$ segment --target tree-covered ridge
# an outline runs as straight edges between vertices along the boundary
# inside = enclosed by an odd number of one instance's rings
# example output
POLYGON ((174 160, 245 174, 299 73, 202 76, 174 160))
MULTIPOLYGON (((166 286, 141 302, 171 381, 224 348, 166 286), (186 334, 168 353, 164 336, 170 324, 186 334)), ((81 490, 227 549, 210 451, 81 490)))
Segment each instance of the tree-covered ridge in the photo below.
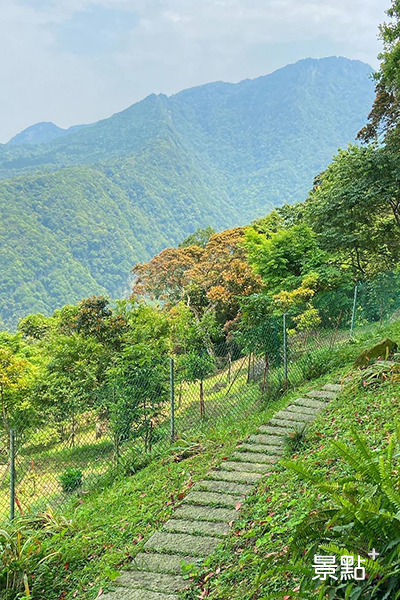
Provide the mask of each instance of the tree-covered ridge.
POLYGON ((17 178, 0 183, 0 211, 3 216, 0 222, 3 262, 3 267, 0 279, 1 315, 3 327, 15 324, 20 317, 31 312, 50 314, 56 307, 92 294, 108 293, 115 298, 129 292, 129 275, 132 265, 168 245, 172 239, 177 242, 196 228, 198 223, 208 224, 210 218, 221 223, 227 222, 222 210, 224 206, 213 205, 200 180, 192 179, 193 172, 185 159, 185 154, 168 142, 158 147, 157 171, 160 181, 154 178, 154 166, 148 161, 148 152, 119 162, 106 165, 74 167, 17 178))
POLYGON ((200 227, 211 226, 217 230, 240 225, 265 214, 274 206, 303 199, 312 185, 314 175, 327 166, 338 146, 347 146, 364 122, 373 100, 373 86, 367 75, 371 68, 361 62, 338 58, 305 60, 264 77, 235 84, 215 83, 184 91, 171 97, 153 95, 110 118, 44 144, 0 146, 0 199, 2 270, 0 276, 0 318, 5 326, 15 326, 19 317, 36 310, 49 314, 57 307, 91 294, 107 293, 114 297, 123 295, 129 288, 129 273, 133 264, 147 260, 162 249, 176 244, 200 227))

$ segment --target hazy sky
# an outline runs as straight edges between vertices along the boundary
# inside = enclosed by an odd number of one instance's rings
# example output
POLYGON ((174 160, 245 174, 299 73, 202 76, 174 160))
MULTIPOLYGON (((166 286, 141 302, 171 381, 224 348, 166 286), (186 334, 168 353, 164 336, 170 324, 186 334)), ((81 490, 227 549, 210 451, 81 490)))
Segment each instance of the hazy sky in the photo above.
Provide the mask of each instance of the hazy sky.
POLYGON ((61 127, 96 121, 122 109, 153 92, 170 94, 185 88, 214 80, 237 81, 266 74, 286 64, 307 57, 341 55, 362 60, 376 67, 380 43, 377 39, 378 24, 382 21, 391 0, 0 0, 0 78, 2 89, 0 100, 0 142, 5 142, 16 133, 35 122, 52 121, 61 127))

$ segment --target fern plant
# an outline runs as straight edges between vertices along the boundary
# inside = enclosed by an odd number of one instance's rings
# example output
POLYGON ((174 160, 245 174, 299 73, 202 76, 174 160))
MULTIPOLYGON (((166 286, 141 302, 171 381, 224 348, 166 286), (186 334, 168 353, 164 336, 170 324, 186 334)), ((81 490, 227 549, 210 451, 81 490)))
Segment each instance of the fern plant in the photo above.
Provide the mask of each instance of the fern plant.
MULTIPOLYGON (((290 548, 289 562, 282 570, 291 570, 300 575, 301 582, 297 596, 303 598, 338 599, 395 600, 400 598, 400 480, 397 460, 400 455, 400 427, 391 438, 387 448, 380 450, 371 449, 366 439, 356 431, 352 429, 353 445, 347 445, 339 441, 333 443, 344 462, 345 475, 334 481, 327 481, 297 461, 282 461, 285 466, 293 470, 312 485, 328 499, 322 508, 307 514, 297 527, 290 548), (357 557, 361 555, 368 576, 365 581, 328 580, 323 582, 313 579, 315 574, 311 567, 315 554, 335 555, 340 561, 340 556, 353 556, 357 565, 357 557), (373 548, 380 554, 373 560, 368 556, 373 548)), ((264 564, 262 578, 268 575, 268 565, 264 564)))

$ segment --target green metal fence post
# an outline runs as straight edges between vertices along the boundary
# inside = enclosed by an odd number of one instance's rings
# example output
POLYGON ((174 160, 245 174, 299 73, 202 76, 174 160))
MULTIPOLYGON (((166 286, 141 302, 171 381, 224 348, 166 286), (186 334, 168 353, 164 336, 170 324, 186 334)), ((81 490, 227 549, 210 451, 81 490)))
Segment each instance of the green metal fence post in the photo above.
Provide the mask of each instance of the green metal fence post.
POLYGON ((170 407, 171 415, 170 428, 171 442, 174 442, 175 438, 175 405, 174 382, 174 360, 172 357, 170 360, 170 407))
POLYGON ((286 319, 286 313, 284 313, 283 316, 283 350, 284 372, 284 382, 285 386, 286 386, 288 379, 288 372, 287 351, 287 340, 286 319))
POLYGON ((15 433, 13 429, 10 432, 10 521, 14 520, 15 512, 15 433))
POLYGON ((353 305, 352 313, 351 326, 350 337, 353 338, 355 323, 356 308, 357 298, 357 293, 358 287, 356 283, 354 290, 354 294, 353 305))

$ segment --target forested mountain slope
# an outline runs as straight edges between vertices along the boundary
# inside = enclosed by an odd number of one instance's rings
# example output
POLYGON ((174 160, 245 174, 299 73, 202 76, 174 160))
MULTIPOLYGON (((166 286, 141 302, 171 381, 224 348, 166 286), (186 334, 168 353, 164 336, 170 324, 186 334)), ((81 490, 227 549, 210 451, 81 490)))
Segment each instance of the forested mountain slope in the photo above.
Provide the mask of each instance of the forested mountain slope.
POLYGON ((266 213, 272 206, 303 199, 312 185, 313 177, 326 166, 339 146, 346 146, 365 122, 374 97, 373 82, 367 77, 372 68, 360 62, 334 57, 320 60, 308 59, 281 69, 270 75, 234 84, 217 82, 184 91, 171 97, 153 95, 110 118, 42 144, 0 145, 0 229, 2 268, 0 275, 0 325, 14 325, 18 317, 30 312, 48 313, 56 307, 94 293, 122 294, 128 289, 130 269, 136 261, 146 260, 166 246, 175 244, 198 227, 209 225, 221 229, 248 222, 266 213))

